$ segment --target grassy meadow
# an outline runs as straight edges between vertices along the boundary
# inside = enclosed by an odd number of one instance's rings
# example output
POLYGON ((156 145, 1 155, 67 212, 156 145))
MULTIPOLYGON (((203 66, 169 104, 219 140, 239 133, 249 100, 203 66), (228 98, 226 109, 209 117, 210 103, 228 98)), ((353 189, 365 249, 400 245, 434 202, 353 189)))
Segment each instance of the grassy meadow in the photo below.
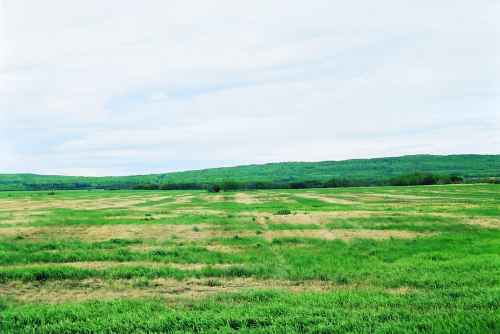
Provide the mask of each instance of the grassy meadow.
POLYGON ((203 191, 80 191, 0 192, 0 333, 303 333, 500 333, 500 184, 477 184, 409 187, 380 187, 207 193, 203 191))

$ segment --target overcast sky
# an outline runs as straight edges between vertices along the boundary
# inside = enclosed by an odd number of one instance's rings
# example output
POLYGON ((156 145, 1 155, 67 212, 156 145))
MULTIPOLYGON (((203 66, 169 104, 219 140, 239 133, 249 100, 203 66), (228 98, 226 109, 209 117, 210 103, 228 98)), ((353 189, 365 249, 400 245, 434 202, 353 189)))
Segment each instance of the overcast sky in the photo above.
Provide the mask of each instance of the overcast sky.
POLYGON ((0 172, 27 172, 76 175, 122 175, 279 161, 312 161, 413 154, 500 153, 500 0, 381 0, 377 1, 291 0, 134 1, 118 0, 0 0, 0 172))

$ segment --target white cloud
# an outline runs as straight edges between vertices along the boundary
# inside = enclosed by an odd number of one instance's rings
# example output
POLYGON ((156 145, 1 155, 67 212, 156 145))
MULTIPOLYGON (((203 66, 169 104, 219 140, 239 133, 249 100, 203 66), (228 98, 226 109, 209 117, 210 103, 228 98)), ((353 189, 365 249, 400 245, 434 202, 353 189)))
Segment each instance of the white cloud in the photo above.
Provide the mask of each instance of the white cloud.
POLYGON ((4 52, 0 70, 0 150, 9 151, 10 160, 0 160, 0 171, 23 171, 96 174, 121 174, 283 160, 315 160, 416 153, 500 153, 500 146, 495 134, 499 131, 499 82, 498 17, 500 6, 494 1, 419 1, 337 2, 329 0, 299 1, 142 1, 48 1, 4 0, 4 22, 0 26, 0 52, 4 52))

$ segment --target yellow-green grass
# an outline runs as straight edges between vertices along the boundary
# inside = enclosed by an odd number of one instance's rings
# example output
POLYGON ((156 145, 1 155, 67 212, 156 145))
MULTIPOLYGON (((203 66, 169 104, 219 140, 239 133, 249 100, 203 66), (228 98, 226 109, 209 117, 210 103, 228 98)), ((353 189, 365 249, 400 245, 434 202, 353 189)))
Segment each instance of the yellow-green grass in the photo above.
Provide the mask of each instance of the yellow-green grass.
POLYGON ((0 333, 168 332, 325 333, 420 333, 431 332, 454 333, 484 333, 500 331, 500 185, 467 185, 255 191, 212 194, 201 191, 98 191, 0 192, 0 333))

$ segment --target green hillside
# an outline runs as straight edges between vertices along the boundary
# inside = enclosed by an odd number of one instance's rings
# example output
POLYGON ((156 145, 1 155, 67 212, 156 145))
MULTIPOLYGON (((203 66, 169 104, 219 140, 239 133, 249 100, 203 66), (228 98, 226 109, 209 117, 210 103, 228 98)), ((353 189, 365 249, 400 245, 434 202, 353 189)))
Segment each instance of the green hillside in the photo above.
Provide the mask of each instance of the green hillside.
POLYGON ((142 184, 210 184, 228 181, 245 182, 264 182, 285 183, 314 180, 325 181, 334 178, 339 178, 370 183, 383 184, 383 181, 400 175, 418 172, 442 175, 456 174, 468 180, 481 178, 500 177, 500 155, 450 155, 446 156, 426 155, 414 155, 398 157, 367 159, 356 159, 340 161, 306 162, 289 162, 242 166, 146 175, 114 177, 90 177, 52 176, 29 174, 0 174, 0 190, 65 189, 108 188, 129 188, 142 184))

